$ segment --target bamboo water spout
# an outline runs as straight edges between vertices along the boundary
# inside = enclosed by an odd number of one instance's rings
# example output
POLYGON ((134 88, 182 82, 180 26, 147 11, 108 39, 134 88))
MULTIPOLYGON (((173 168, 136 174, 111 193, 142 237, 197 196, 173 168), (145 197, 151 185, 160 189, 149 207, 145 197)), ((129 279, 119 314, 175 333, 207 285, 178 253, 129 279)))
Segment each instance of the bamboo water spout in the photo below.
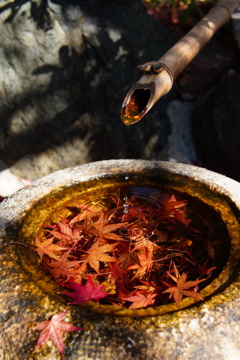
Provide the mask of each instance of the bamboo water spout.
POLYGON ((239 0, 220 0, 199 22, 179 41, 166 53, 157 61, 151 61, 137 67, 144 72, 142 76, 128 92, 124 100, 121 111, 121 119, 125 125, 131 125, 141 120, 144 116, 160 98, 171 90, 174 80, 199 52, 205 44, 209 41, 219 28, 230 20, 231 14, 239 2, 239 0))

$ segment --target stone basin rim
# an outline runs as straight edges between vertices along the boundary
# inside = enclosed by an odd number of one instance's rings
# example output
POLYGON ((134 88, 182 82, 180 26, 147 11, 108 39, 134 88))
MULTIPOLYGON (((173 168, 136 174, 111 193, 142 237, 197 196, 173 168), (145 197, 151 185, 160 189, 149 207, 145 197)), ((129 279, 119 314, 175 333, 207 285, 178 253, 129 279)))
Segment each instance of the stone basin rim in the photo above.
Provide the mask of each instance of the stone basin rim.
MULTIPOLYGON (((128 173, 132 174, 139 173, 147 174, 148 171, 156 169, 166 174, 178 175, 183 178, 186 177, 198 183, 204 184, 210 189, 229 198, 232 202, 240 204, 240 184, 237 182, 224 176, 205 169, 190 165, 181 164, 158 161, 136 160, 107 160, 81 165, 77 167, 64 169, 46 176, 37 180, 27 187, 14 194, 6 200, 0 205, 0 209, 14 208, 15 213, 9 211, 9 218, 0 219, 0 230, 6 228, 7 223, 12 222, 14 219, 20 221, 24 216, 26 212, 26 206, 30 208, 43 197, 57 190, 62 187, 70 186, 80 182, 84 182, 93 178, 100 177, 104 177, 109 174, 114 174, 114 172, 128 173), (26 198, 23 209, 21 202, 22 195, 26 198)), ((152 315, 151 310, 148 314, 140 315, 141 311, 131 311, 139 314, 139 316, 145 316, 152 315)), ((170 310, 171 311, 182 310, 187 306, 183 305, 183 307, 170 310)), ((112 315, 118 315, 118 311, 114 314, 114 310, 112 315)), ((193 305, 195 301, 188 305, 193 305)), ((101 305, 100 308, 106 307, 101 305)), ((183 303, 186 303, 184 298, 183 303)))
POLYGON ((240 210, 240 183, 232 179, 209 170, 192 165, 177 163, 173 163, 165 161, 143 160, 136 160, 132 159, 122 160, 117 160, 106 160, 89 163, 57 171, 39 179, 5 199, 0 205, 0 209, 3 210, 9 207, 18 207, 14 209, 15 213, 11 214, 10 218, 0 218, 0 230, 10 220, 21 217, 25 211, 26 206, 30 206, 42 197, 62 186, 69 186, 80 181, 86 181, 98 174, 103 176, 111 171, 125 172, 127 171, 132 172, 152 170, 157 168, 162 171, 171 173, 177 175, 189 177, 196 182, 200 182, 212 190, 229 198, 240 210), (26 198, 24 209, 23 209, 19 200, 24 194, 26 198))

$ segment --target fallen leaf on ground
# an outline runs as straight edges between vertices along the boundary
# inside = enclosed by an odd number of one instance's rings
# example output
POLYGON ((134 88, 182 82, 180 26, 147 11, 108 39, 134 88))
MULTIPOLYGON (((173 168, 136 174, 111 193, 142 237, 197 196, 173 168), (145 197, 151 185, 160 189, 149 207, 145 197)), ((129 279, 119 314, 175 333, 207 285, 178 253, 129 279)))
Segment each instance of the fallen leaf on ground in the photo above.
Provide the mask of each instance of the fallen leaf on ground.
POLYGON ((69 309, 67 309, 62 312, 54 315, 52 316, 51 320, 47 320, 40 323, 31 329, 34 330, 43 330, 38 338, 36 346, 35 344, 34 352, 48 340, 50 339, 57 348, 62 355, 64 350, 64 345, 63 332, 70 332, 74 331, 83 330, 83 328, 77 327, 72 324, 61 320, 65 317, 68 310, 69 309))

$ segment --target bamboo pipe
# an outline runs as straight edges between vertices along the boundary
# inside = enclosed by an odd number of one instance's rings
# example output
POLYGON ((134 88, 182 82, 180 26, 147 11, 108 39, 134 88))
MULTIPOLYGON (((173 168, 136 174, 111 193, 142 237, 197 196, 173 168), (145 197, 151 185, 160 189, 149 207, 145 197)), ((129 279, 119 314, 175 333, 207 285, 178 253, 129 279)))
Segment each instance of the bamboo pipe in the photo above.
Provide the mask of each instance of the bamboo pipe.
POLYGON ((168 51, 157 61, 151 61, 137 67, 144 72, 142 76, 129 91, 124 99, 121 111, 121 119, 125 125, 131 125, 141 120, 144 116, 160 98, 171 90, 174 80, 179 74, 199 52, 205 44, 209 41, 219 28, 230 20, 232 12, 240 1, 238 0, 220 0, 189 32, 168 51))

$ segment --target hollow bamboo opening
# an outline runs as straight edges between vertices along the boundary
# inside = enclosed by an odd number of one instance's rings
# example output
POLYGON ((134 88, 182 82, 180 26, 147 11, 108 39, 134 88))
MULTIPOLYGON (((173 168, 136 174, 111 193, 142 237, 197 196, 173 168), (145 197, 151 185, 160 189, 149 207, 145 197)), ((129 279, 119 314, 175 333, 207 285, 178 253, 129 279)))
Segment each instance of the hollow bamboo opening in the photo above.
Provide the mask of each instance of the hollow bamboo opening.
POLYGON ((164 55, 157 61, 152 61, 137 67, 144 71, 143 75, 127 94, 122 105, 121 118, 125 125, 131 125, 141 120, 156 102, 164 95, 171 90, 173 81, 192 60, 199 52, 202 48, 212 37, 220 27, 230 20, 231 14, 239 2, 239 0, 220 0, 198 24, 194 27, 164 55))

